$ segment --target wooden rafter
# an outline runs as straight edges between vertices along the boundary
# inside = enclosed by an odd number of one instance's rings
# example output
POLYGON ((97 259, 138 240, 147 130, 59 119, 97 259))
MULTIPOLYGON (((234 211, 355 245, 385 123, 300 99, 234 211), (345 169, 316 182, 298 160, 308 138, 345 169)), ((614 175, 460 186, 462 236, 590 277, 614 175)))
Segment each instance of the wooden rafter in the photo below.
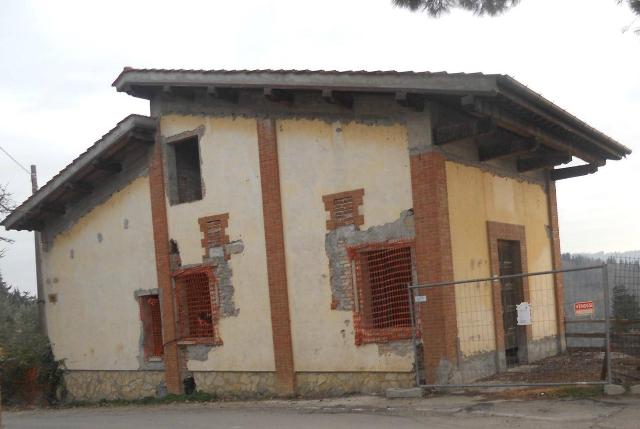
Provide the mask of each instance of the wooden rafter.
POLYGON ((488 135, 496 131, 495 123, 489 119, 483 118, 438 127, 434 129, 434 143, 437 145, 442 145, 469 139, 488 135))
POLYGON ((570 162, 572 159, 571 155, 559 153, 554 153, 550 154, 541 154, 537 156, 517 160, 517 172, 524 172, 556 166, 570 162))
POLYGON ((575 166, 558 169, 551 170, 550 175, 550 179, 554 181, 577 177, 595 173, 598 169, 598 166, 594 164, 587 164, 585 165, 575 166))
POLYGON ((353 108, 353 103, 354 101, 352 93, 334 91, 329 89, 322 89, 322 97, 327 103, 334 104, 341 106, 345 108, 349 109, 353 108))

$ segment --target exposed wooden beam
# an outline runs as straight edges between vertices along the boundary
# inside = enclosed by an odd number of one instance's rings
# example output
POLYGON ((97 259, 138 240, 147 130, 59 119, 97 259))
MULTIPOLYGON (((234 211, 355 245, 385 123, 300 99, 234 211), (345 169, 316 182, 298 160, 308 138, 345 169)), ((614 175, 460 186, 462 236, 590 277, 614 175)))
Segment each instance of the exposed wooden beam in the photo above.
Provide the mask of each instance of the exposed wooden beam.
POLYGON ((322 89, 322 97, 327 103, 339 105, 345 108, 349 109, 353 108, 353 95, 349 93, 341 92, 334 91, 329 89, 322 89))
POLYGON ((48 204, 44 204, 42 207, 42 211, 54 214, 62 215, 65 214, 66 210, 65 206, 63 204, 49 203, 48 204))
POLYGON ((89 194, 94 191, 93 190, 93 185, 92 185, 86 182, 77 181, 73 182, 67 183, 65 185, 65 189, 66 189, 79 194, 89 194))
POLYGON ((488 135, 496 130, 495 124, 489 119, 485 118, 442 126, 438 127, 434 129, 434 143, 437 145, 442 145, 472 138, 488 135))
POLYGON ((551 170, 550 175, 551 180, 555 181, 560 180, 592 174, 598 171, 598 166, 594 164, 587 164, 585 165, 575 166, 558 169, 551 170))
POLYGON ((545 120, 550 122, 567 131, 578 136, 599 148, 603 151, 608 153, 616 159, 620 158, 619 157, 615 150, 607 147, 589 136, 578 128, 567 124, 563 121, 558 120, 544 110, 540 108, 511 91, 510 91, 503 88, 499 91, 512 102, 522 107, 528 111, 534 113, 545 120))
POLYGON ((408 93, 404 91, 400 91, 395 93, 395 99, 398 104, 404 107, 406 107, 419 112, 424 111, 425 103, 425 98, 421 96, 414 94, 408 93))
POLYGON ((480 116, 488 116, 494 119, 498 126, 509 130, 524 137, 534 137, 550 147, 561 152, 569 153, 590 163, 603 163, 601 158, 585 151, 574 144, 563 140, 545 131, 538 127, 521 120, 517 118, 513 115, 475 96, 466 96, 461 99, 463 107, 468 111, 480 116))
POLYGON ((128 133, 127 138, 130 142, 135 143, 147 144, 151 145, 155 143, 155 138, 154 134, 142 132, 138 130, 134 130, 128 133))
POLYGON ((517 162, 517 168, 518 172, 525 172, 554 166, 570 162, 572 158, 571 155, 563 154, 542 154, 535 157, 520 159, 517 162))
POLYGON ((207 93, 210 97, 232 103, 237 104, 239 99, 239 92, 237 89, 220 87, 215 87, 209 86, 211 87, 207 87, 207 93))
POLYGON ((285 91, 280 89, 270 88, 264 88, 264 97, 271 101, 289 106, 293 104, 294 100, 294 96, 293 93, 285 91))
POLYGON ((539 143, 534 139, 515 139, 510 142, 499 142, 495 144, 480 146, 478 148, 479 161, 487 161, 496 159, 505 158, 532 152, 539 148, 539 143))
POLYGON ((92 166, 97 169, 110 172, 117 173, 122 171, 122 167, 121 163, 113 161, 101 160, 96 160, 92 162, 92 166))

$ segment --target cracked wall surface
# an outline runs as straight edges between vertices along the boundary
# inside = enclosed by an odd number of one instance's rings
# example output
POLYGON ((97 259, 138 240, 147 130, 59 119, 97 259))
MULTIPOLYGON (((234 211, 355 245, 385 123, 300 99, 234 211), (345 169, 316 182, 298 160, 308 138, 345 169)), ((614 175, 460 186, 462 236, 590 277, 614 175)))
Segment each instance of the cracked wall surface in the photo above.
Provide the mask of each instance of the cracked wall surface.
MULTIPOLYGON (((398 221, 400 213, 412 207, 406 127, 400 125, 380 124, 368 125, 344 119, 338 122, 315 120, 291 119, 277 121, 280 175, 288 283, 294 346, 294 360, 297 371, 410 371, 413 364, 412 356, 393 353, 381 354, 376 344, 355 345, 352 298, 341 273, 347 270, 347 266, 330 270, 330 259, 340 261, 338 241, 357 243, 391 236, 395 226, 383 226, 398 221), (327 235, 327 222, 329 215, 322 197, 364 188, 363 202, 357 213, 365 218, 359 232, 346 226, 327 235), (312 160, 313 169, 308 162, 299 160, 312 160)), ((402 237, 403 233, 394 236, 402 237)))
POLYGON ((214 263, 220 302, 219 334, 225 344, 207 350, 207 359, 203 360, 189 358, 187 366, 190 371, 269 371, 274 369, 273 350, 268 296, 262 203, 259 173, 256 120, 181 115, 164 115, 160 121, 160 133, 164 142, 196 133, 199 137, 202 179, 206 189, 202 200, 167 206, 169 236, 179 244, 181 266, 186 267, 203 264, 203 258, 214 263), (226 234, 231 240, 224 249, 216 249, 206 254, 201 243, 203 236, 197 219, 228 212, 229 218, 226 234), (251 353, 247 353, 247 344, 251 344, 251 353))

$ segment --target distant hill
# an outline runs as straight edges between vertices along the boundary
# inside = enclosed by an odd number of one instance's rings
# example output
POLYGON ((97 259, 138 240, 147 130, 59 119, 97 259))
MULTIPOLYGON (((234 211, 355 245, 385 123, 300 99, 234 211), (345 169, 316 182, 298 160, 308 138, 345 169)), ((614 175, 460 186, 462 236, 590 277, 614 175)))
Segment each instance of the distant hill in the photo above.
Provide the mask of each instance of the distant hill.
POLYGON ((605 261, 611 257, 618 258, 636 258, 640 259, 640 250, 630 250, 632 251, 618 252, 603 252, 603 251, 591 253, 571 253, 571 256, 579 256, 592 259, 597 259, 605 261))

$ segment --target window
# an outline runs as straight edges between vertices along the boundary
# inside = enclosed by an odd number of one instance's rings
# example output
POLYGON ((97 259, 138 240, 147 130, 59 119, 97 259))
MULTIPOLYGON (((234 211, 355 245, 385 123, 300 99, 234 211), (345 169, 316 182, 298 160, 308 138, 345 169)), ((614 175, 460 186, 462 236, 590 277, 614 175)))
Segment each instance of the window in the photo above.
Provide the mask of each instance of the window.
POLYGON ((144 357, 146 361, 162 358, 164 351, 162 332, 162 321, 161 316, 160 303, 158 295, 146 295, 139 298, 140 313, 143 326, 143 341, 144 357))
POLYGON ((178 319, 179 335, 182 340, 192 340, 203 343, 212 344, 221 344, 217 333, 218 309, 217 289, 211 267, 199 267, 183 270, 174 277, 178 311, 178 319))
POLYGON ((356 332, 356 343, 387 342, 393 340, 411 338, 411 322, 408 298, 408 286, 413 282, 412 243, 400 242, 377 245, 369 245, 353 251, 355 266, 357 294, 358 301, 355 312, 356 332))
POLYGON ((330 219, 327 222, 327 230, 333 230, 341 226, 352 225, 358 227, 364 223, 364 217, 358 213, 359 206, 363 204, 364 189, 359 189, 333 194, 323 196, 323 201, 325 206, 325 210, 329 212, 330 219))
POLYGON ((198 137, 193 137, 178 142, 172 143, 173 153, 175 160, 175 168, 172 186, 174 197, 174 203, 183 203, 202 199, 202 185, 198 137))

